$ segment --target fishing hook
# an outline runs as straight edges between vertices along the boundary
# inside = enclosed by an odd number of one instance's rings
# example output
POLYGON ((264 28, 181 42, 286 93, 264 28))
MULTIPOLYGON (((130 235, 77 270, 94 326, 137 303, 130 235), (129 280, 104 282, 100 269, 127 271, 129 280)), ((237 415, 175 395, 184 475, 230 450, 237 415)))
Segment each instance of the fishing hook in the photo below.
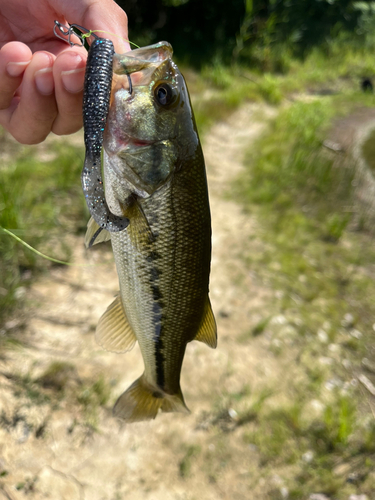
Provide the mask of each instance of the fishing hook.
POLYGON ((126 75, 128 79, 129 87, 129 93, 132 94, 132 81, 129 73, 126 74, 126 75))
POLYGON ((99 38, 96 34, 89 30, 81 26, 76 24, 72 24, 67 27, 56 20, 53 22, 55 23, 53 31, 56 37, 68 43, 71 47, 76 46, 83 47, 85 43, 85 39, 89 36, 93 36, 97 39, 99 38), (76 43, 71 40, 73 35, 79 39, 81 43, 76 43), (77 33, 74 29, 78 30, 82 33, 77 33))
MULTIPOLYGON (((100 37, 91 31, 77 24, 71 24, 67 27, 56 20, 54 22, 55 24, 53 30, 56 37, 68 43, 71 47, 76 46, 83 47, 85 43, 85 39, 92 35, 95 39, 99 39, 100 37), (71 40, 73 35, 79 39, 81 43, 76 43, 71 40), (78 30, 82 33, 77 33, 74 29, 78 30)), ((127 77, 129 85, 129 93, 132 94, 133 87, 131 78, 129 74, 127 74, 127 77)))

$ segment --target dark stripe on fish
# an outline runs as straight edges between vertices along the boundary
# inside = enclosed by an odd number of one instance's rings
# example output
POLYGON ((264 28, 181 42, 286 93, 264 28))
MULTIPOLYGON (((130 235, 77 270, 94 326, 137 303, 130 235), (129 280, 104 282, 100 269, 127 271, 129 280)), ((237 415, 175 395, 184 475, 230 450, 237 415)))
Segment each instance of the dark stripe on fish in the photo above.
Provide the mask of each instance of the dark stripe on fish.
POLYGON ((155 356, 156 380, 157 386, 164 390, 165 384, 164 366, 165 358, 163 351, 162 330, 162 316, 163 304, 162 300, 163 296, 158 283, 159 277, 161 273, 156 267, 152 267, 150 271, 150 286, 154 303, 153 304, 153 314, 154 334, 155 356))

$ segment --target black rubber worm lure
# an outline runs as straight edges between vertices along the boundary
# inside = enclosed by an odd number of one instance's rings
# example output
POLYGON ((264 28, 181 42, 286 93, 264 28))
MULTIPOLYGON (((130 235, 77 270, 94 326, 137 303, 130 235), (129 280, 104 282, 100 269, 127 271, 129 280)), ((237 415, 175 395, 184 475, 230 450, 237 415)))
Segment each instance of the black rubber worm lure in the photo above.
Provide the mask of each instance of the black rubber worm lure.
MULTIPOLYGON (((105 229, 110 232, 120 232, 128 226, 130 220, 112 214, 106 202, 101 170, 101 153, 104 131, 109 110, 112 79, 114 48, 111 41, 100 37, 83 27, 75 24, 66 26, 55 20, 54 33, 57 37, 73 46, 84 46, 87 37, 93 36, 94 40, 89 49, 85 76, 83 106, 84 138, 86 150, 85 160, 81 178, 83 190, 90 213, 101 229, 95 234, 94 239, 101 230, 105 229)), ((129 85, 131 90, 131 81, 129 76, 129 85)))
POLYGON ((110 39, 96 38, 91 45, 88 54, 85 77, 83 105, 84 138, 86 150, 84 166, 81 179, 84 193, 89 210, 93 218, 101 228, 113 232, 123 231, 128 225, 130 220, 112 214, 106 202, 101 170, 101 153, 104 131, 109 110, 112 78, 114 47, 110 39))

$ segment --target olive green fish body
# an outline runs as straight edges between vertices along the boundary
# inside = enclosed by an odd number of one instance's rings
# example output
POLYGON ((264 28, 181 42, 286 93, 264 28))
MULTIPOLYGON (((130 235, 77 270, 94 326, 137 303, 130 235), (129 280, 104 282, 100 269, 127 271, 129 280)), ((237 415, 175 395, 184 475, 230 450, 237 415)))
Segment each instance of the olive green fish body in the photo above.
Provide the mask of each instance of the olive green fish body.
POLYGON ((151 197, 139 203, 139 209, 129 210, 135 214, 129 216, 130 223, 127 230, 111 237, 121 289, 121 295, 126 315, 137 337, 144 359, 148 359, 146 366, 146 378, 168 394, 175 394, 179 389, 179 377, 186 344, 194 338, 203 319, 208 295, 208 283, 211 246, 210 239, 210 219, 202 158, 199 147, 196 160, 193 164, 184 166, 159 190, 151 197))
POLYGON ((168 55, 152 74, 151 82, 134 87, 134 95, 129 96, 123 87, 115 93, 109 116, 105 139, 104 168, 106 198, 112 213, 130 220, 126 230, 110 234, 120 286, 120 295, 100 320, 97 331, 97 340, 106 348, 118 351, 129 350, 138 339, 145 366, 144 374, 120 397, 115 406, 115 414, 129 422, 156 417, 157 411, 187 411, 180 388, 180 374, 187 343, 195 339, 205 342, 212 347, 216 347, 216 327, 208 296, 211 249, 211 223, 204 160, 185 83, 182 76, 168 55))

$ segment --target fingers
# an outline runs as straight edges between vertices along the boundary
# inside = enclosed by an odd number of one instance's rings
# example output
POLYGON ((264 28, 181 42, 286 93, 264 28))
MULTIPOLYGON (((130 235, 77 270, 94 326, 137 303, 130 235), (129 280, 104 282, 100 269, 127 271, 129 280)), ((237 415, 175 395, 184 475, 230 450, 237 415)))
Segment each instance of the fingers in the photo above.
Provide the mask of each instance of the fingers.
POLYGON ((81 25, 90 30, 103 30, 107 33, 97 32, 98 36, 108 38, 113 41, 116 52, 121 54, 130 50, 130 46, 128 42, 128 22, 126 14, 113 0, 90 1, 62 0, 48 0, 57 12, 61 12, 67 19, 72 19, 74 23, 81 25))
POLYGON ((57 107, 54 92, 53 65, 55 58, 53 55, 47 52, 36 52, 25 70, 23 74, 22 84, 6 109, 0 110, 0 124, 4 126, 18 141, 24 144, 35 144, 43 141, 50 132, 57 115, 57 107))
POLYGON ((55 94, 58 110, 58 114, 52 126, 52 132, 58 135, 69 134, 74 132, 80 129, 82 125, 82 106, 85 69, 86 60, 87 56, 84 50, 69 49, 57 57, 53 67, 53 73, 55 84, 55 94))
POLYGON ((48 52, 36 52, 31 58, 31 51, 21 43, 13 42, 3 47, 0 54, 0 123, 20 142, 24 144, 35 144, 43 141, 51 131, 58 135, 69 134, 79 130, 82 125, 82 106, 86 53, 84 49, 68 49, 60 54, 57 58, 48 52), (18 76, 10 76, 8 72, 22 73, 18 76), (19 47, 7 47, 13 44, 19 47), (27 63, 27 56, 32 61, 27 63), (17 57, 14 49, 18 50, 17 57))
POLYGON ((14 94, 22 81, 23 74, 30 62, 32 57, 32 52, 27 46, 19 42, 10 42, 2 47, 0 51, 0 111, 9 107, 13 98, 14 94))
MULTIPOLYGON (((19 142, 26 144, 35 144, 43 141, 51 130, 58 135, 73 133, 82 126, 82 105, 85 63, 87 57, 84 49, 79 47, 69 48, 59 54, 51 44, 45 46, 50 52, 42 51, 32 54, 30 48, 20 42, 9 42, 0 49, 0 125, 4 126, 19 142), (51 52, 55 52, 57 57, 51 52)), ((77 23, 91 30, 101 30, 98 35, 112 40, 117 54, 129 51, 127 20, 125 12, 112 0, 90 0, 79 2, 75 0, 49 0, 50 5, 58 12, 67 15, 77 23)))
POLYGON ((130 50, 130 45, 128 39, 128 21, 127 16, 123 9, 111 0, 107 0, 107 1, 92 3, 92 9, 87 11, 87 23, 92 30, 98 29, 107 31, 107 33, 98 33, 98 35, 112 40, 116 52, 120 54, 124 53, 130 50))

